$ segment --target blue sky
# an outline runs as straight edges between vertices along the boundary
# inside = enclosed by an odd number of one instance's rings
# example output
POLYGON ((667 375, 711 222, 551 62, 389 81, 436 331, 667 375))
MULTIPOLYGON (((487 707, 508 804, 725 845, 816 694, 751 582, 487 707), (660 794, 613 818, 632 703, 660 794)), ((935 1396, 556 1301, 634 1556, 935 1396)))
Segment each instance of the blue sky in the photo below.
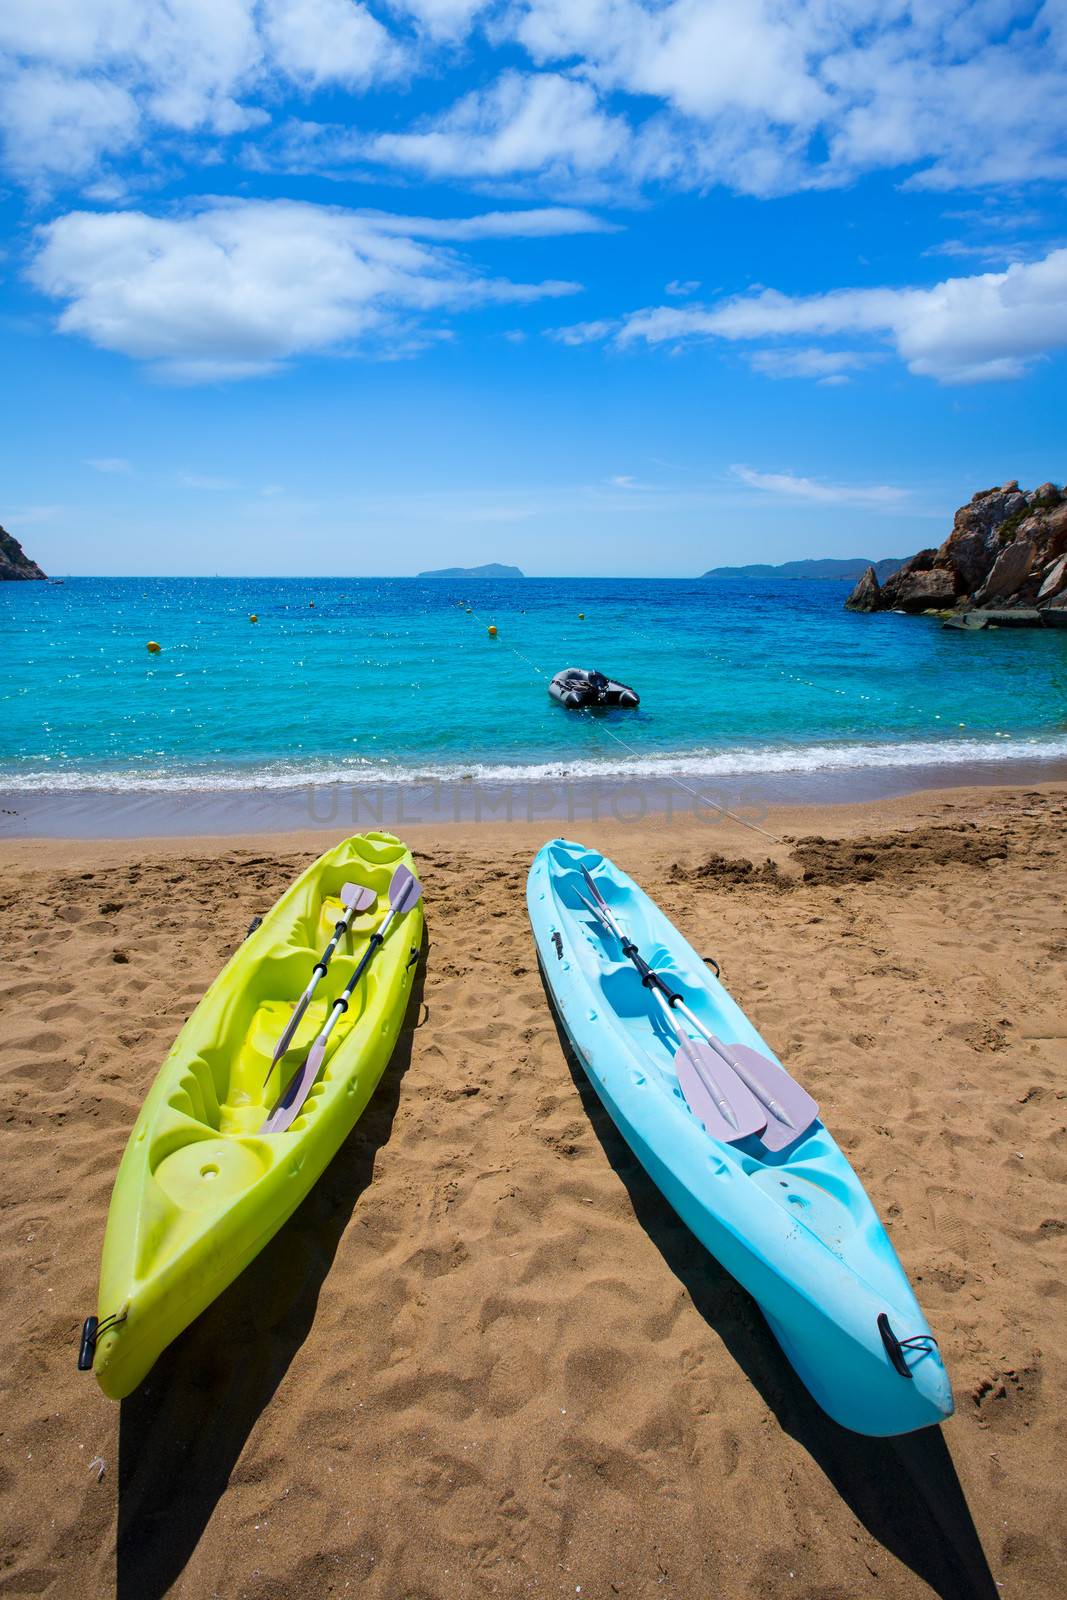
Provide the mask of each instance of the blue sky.
POLYGON ((533 573, 696 573, 721 562, 905 553, 943 538, 956 505, 992 482, 1064 480, 1063 351, 1067 343, 1067 3, 965 0, 658 0, 389 0, 6 0, 0 18, 4 236, 0 348, 7 398, 0 519, 51 572, 408 573, 430 565, 508 560, 533 573))

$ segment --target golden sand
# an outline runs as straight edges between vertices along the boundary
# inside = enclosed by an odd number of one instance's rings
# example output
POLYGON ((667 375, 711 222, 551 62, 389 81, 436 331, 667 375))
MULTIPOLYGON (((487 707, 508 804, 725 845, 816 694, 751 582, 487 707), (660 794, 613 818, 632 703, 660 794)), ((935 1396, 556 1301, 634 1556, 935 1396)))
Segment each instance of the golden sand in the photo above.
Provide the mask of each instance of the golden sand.
POLYGON ((1067 1594, 1067 1144, 1066 788, 1028 790, 956 790, 871 805, 772 814, 776 844, 731 825, 585 825, 574 832, 615 858, 652 893, 698 948, 719 956, 724 980, 775 1049, 813 1092, 886 1223, 946 1356, 958 1410, 943 1430, 890 1442, 862 1439, 830 1424, 798 1383, 747 1295, 696 1244, 637 1166, 559 1040, 539 978, 522 896, 527 866, 544 828, 502 825, 409 830, 426 886, 429 945, 400 1045, 369 1110, 308 1201, 241 1279, 176 1344, 121 1410, 75 1369, 78 1324, 91 1309, 111 1182, 134 1115, 173 1036, 250 922, 331 839, 320 835, 104 843, 18 841, 0 846, 2 1169, 3 1366, 0 1594, 289 1600, 553 1596, 824 1600, 1001 1595, 1011 1600, 1067 1594))

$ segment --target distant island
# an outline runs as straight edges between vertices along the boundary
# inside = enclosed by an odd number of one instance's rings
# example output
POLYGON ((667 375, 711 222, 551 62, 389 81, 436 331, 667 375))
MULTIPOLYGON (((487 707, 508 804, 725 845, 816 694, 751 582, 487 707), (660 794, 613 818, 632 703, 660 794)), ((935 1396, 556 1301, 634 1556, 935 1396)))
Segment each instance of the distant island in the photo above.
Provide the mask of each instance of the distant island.
POLYGON ((0 526, 0 581, 25 580, 45 580, 46 575, 39 566, 25 554, 19 542, 0 526))
MULTIPOLYGON (((422 578, 435 578, 454 579, 458 578, 477 579, 522 579, 525 575, 518 567, 495 563, 489 563, 475 567, 454 567, 418 572, 417 577, 422 578)), ((862 571, 861 563, 858 571, 862 571)))
POLYGON ((903 565, 906 558, 887 558, 874 562, 863 558, 847 559, 826 558, 790 561, 778 565, 756 564, 732 567, 717 567, 702 574, 702 578, 769 578, 792 579, 832 579, 856 583, 869 568, 873 568, 881 583, 903 565))

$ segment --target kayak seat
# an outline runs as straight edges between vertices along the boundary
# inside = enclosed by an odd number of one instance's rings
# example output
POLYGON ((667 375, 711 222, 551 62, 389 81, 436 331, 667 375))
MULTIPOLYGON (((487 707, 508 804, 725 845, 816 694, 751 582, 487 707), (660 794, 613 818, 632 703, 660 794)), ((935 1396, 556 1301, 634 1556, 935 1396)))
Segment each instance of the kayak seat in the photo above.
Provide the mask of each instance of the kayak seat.
POLYGON ((599 974, 599 984, 607 1005, 623 1020, 637 1019, 650 1025, 652 1021, 652 1007, 655 1003, 645 988, 637 971, 628 960, 617 963, 602 962, 599 974))
MULTIPOLYGON (((244 1136, 257 1133, 266 1115, 312 1045, 365 947, 365 936, 354 939, 351 954, 339 946, 328 978, 308 1007, 283 1058, 267 1077, 275 1046, 288 1021, 317 953, 309 949, 288 951, 284 956, 264 959, 256 974, 256 981, 240 991, 229 1006, 223 1031, 189 1060, 185 1072, 168 1099, 169 1107, 188 1123, 187 1138, 202 1138, 204 1129, 225 1136, 244 1136)), ((378 977, 372 964, 330 1037, 321 1078, 328 1080, 333 1055, 357 1023, 376 992, 378 977)))

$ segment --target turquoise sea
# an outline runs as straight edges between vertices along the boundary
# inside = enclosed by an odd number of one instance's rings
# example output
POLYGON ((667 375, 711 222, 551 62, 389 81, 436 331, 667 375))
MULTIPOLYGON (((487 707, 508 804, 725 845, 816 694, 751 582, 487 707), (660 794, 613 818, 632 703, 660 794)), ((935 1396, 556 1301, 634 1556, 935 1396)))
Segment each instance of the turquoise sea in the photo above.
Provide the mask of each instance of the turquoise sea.
POLYGON ((851 616, 842 609, 847 586, 836 582, 528 579, 503 582, 400 579, 74 579, 61 584, 0 584, 0 787, 6 790, 277 788, 317 782, 465 777, 505 781, 676 773, 711 777, 1067 757, 1067 632, 953 633, 929 618, 851 616), (637 687, 640 710, 588 716, 567 712, 547 698, 546 677, 568 665, 594 666, 637 687))

